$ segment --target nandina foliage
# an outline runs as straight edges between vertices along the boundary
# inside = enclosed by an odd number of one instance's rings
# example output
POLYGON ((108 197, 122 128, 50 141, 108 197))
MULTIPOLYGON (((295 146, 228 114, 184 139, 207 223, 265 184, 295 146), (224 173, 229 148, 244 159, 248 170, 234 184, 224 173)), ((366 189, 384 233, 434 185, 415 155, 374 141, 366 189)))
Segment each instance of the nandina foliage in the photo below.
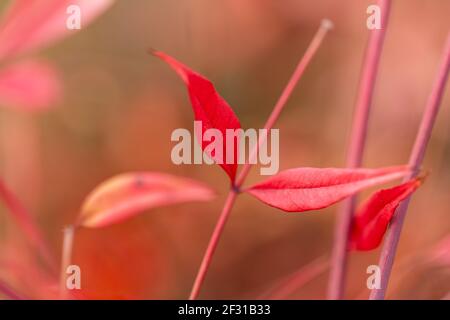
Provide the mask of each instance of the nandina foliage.
POLYGON ((388 225, 394 216, 396 210, 400 204, 404 200, 421 186, 423 178, 416 178, 391 188, 380 190, 373 194, 363 205, 357 212, 353 219, 349 247, 352 250, 368 251, 377 248, 380 244, 387 229, 388 225))
MULTIPOLYGON (((235 130, 241 128, 239 120, 227 102, 219 95, 211 82, 203 76, 189 68, 165 53, 158 51, 151 51, 154 55, 160 58, 173 68, 181 78, 186 85, 196 121, 201 121, 203 132, 209 129, 216 129, 220 131, 223 137, 225 137, 227 128, 235 130)), ((207 154, 223 168, 230 178, 233 183, 236 177, 239 140, 237 136, 230 141, 223 141, 223 149, 222 154, 207 154), (232 161, 226 161, 227 155, 232 154, 232 161)), ((203 151, 211 143, 203 140, 196 132, 197 138, 200 140, 203 151)))
POLYGON ((398 166, 375 169, 308 168, 310 167, 290 169, 283 171, 249 188, 246 191, 268 205, 290 212, 300 212, 325 208, 368 187, 384 183, 401 177, 407 174, 410 170, 405 166, 398 166))
POLYGON ((210 200, 214 197, 214 193, 210 188, 199 182, 189 179, 161 173, 143 172, 122 174, 109 179, 101 184, 91 192, 84 202, 76 225, 93 228, 106 226, 120 222, 130 217, 152 208, 181 203, 195 201, 206 201, 210 200))

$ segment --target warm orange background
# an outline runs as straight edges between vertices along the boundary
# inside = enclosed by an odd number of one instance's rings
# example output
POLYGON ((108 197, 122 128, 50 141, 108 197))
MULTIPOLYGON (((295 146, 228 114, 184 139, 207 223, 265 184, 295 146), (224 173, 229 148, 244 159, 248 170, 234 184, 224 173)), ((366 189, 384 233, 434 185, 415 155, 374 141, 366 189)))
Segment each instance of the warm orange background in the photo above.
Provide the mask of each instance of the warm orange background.
MULTIPOLYGON (((221 195, 211 203, 188 204, 154 210, 123 223, 102 229, 85 229, 76 234, 74 261, 82 270, 82 293, 86 298, 163 299, 186 298, 228 188, 228 178, 218 166, 174 166, 170 158, 172 130, 182 127, 192 128, 192 113, 185 89, 174 73, 161 62, 145 53, 149 47, 167 52, 208 77, 237 113, 244 128, 260 128, 322 19, 329 18, 336 24, 309 67, 277 124, 280 129, 280 169, 302 166, 343 166, 361 64, 368 33, 366 8, 373 1, 241 0, 135 0, 119 1, 90 27, 39 54, 54 62, 63 71, 65 94, 62 103, 46 113, 31 115, 9 110, 1 110, 2 133, 0 146, 1 172, 15 192, 34 213, 58 256, 61 248, 63 226, 73 221, 84 198, 96 185, 115 174, 132 171, 162 171, 209 182, 221 195)), ((364 163, 369 167, 406 163, 438 64, 443 43, 450 26, 450 0, 395 0, 393 4, 376 90, 364 163)), ((331 250, 337 206, 318 212, 287 214, 266 206, 244 194, 234 209, 202 292, 203 298, 255 298, 279 279, 331 250)), ((446 93, 423 166, 433 171, 424 186, 414 197, 405 223, 389 293, 390 298, 414 298, 439 299, 450 290, 449 268, 426 263, 434 245, 450 233, 449 189, 450 185, 449 92, 446 93)), ((367 298, 365 267, 378 262, 378 251, 350 254, 348 298, 367 298)), ((0 216, 0 249, 20 261, 29 249, 19 231, 2 208, 0 216)), ((325 298, 327 281, 327 272, 298 290, 290 298, 325 298)), ((39 298, 34 282, 2 270, 0 274, 18 285, 23 293, 39 298)), ((255 167, 246 184, 259 181, 258 171, 255 167)))

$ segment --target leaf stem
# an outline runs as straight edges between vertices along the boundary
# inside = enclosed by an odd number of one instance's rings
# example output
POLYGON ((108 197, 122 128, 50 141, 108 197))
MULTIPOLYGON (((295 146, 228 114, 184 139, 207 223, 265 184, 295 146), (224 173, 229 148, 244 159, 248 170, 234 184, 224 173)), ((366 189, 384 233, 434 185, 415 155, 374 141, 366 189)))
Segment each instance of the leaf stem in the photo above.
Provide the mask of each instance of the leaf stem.
POLYGON ((225 226, 226 222, 233 207, 238 193, 234 190, 231 190, 228 195, 218 221, 209 242, 207 249, 205 253, 195 280, 189 299, 194 300, 198 297, 200 290, 209 267, 213 256, 218 244, 221 235, 225 226))
POLYGON ((71 225, 64 228, 63 235, 62 258, 61 262, 60 279, 60 299, 67 299, 68 295, 66 284, 66 276, 67 278, 66 272, 67 268, 71 265, 72 253, 74 238, 75 226, 71 225))
MULTIPOLYGON (((208 244, 206 251, 204 255, 190 294, 189 300, 195 300, 198 296, 215 252, 219 241, 224 229, 227 220, 233 207, 240 189, 246 178, 252 166, 253 161, 249 161, 245 163, 234 184, 230 189, 223 208, 208 244)), ((268 131, 272 128, 302 75, 320 46, 326 34, 332 27, 332 22, 328 20, 323 20, 320 27, 316 33, 313 39, 305 53, 299 62, 294 72, 283 91, 264 127, 268 131)), ((261 145, 265 142, 266 136, 262 134, 259 138, 257 146, 251 151, 249 159, 254 159, 261 145)))
POLYGON ((317 258, 293 273, 287 277, 268 295, 267 299, 275 300, 286 299, 302 287, 325 272, 329 266, 329 258, 325 256, 320 256, 322 257, 317 258))
POLYGON ((0 178, 0 197, 11 214, 21 228, 28 239, 31 245, 35 247, 53 272, 56 268, 55 260, 48 245, 43 236, 39 228, 33 220, 31 215, 19 200, 0 178))
MULTIPOLYGON (((413 170, 410 175, 404 179, 409 180, 417 175, 423 159, 440 106, 444 91, 448 78, 450 67, 450 31, 447 38, 440 67, 425 108, 419 130, 417 134, 414 146, 410 155, 409 164, 413 170)), ((387 232, 384 244, 381 253, 379 263, 381 271, 381 288, 371 290, 370 300, 382 300, 385 296, 396 252, 403 224, 411 197, 410 195, 399 207, 396 212, 387 232)))
MULTIPOLYGON (((263 128, 270 131, 279 117, 288 100, 309 63, 315 55, 327 33, 329 31, 333 28, 333 24, 329 19, 324 19, 303 56, 300 60, 295 70, 284 89, 273 109, 273 110, 263 128)), ((262 134, 259 139, 257 147, 253 148, 250 154, 250 161, 244 164, 243 168, 236 180, 236 184, 239 188, 243 184, 251 168, 255 158, 260 147, 265 142, 266 136, 262 134)))
POLYGON ((26 299, 24 297, 20 295, 14 290, 6 283, 1 280, 0 281, 0 294, 4 296, 9 299, 14 300, 22 300, 26 299))
MULTIPOLYGON (((375 29, 371 31, 366 49, 356 102, 349 148, 347 155, 347 167, 352 168, 360 167, 362 163, 363 153, 366 140, 369 117, 375 83, 389 17, 391 2, 390 0, 379 0, 378 3, 382 14, 381 21, 382 29, 375 29)), ((347 247, 350 228, 356 200, 355 195, 343 201, 339 211, 336 225, 332 255, 331 269, 328 286, 328 299, 336 300, 343 297, 345 289, 345 272, 347 260, 347 247)))

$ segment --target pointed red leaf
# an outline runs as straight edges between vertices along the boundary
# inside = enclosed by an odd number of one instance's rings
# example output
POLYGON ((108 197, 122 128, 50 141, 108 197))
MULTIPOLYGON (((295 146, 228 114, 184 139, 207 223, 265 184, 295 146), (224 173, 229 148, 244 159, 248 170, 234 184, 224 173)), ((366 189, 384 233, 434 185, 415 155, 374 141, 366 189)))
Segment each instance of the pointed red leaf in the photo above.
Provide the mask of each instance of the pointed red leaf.
POLYGON ((329 206, 343 199, 356 193, 365 188, 379 184, 402 177, 409 172, 407 166, 399 166, 376 169, 349 169, 327 168, 299 168, 283 171, 272 177, 264 181, 253 186, 246 191, 268 205, 290 212, 299 212, 324 208, 329 206))
POLYGON ((353 218, 350 240, 350 249, 355 250, 368 251, 378 247, 396 210, 400 203, 416 190, 422 183, 422 178, 417 178, 388 189, 384 189, 374 193, 353 218))
POLYGON ((193 180, 160 173, 146 173, 132 173, 122 174, 109 179, 98 186, 86 199, 81 210, 77 225, 87 227, 101 227, 110 225, 114 223, 120 222, 145 210, 173 204, 195 201, 206 201, 211 200, 214 196, 214 192, 208 187, 198 182, 193 180))
MULTIPOLYGON (((202 121, 202 131, 204 132, 209 129, 217 129, 222 133, 223 141, 223 148, 222 153, 215 154, 207 153, 213 160, 223 168, 233 183, 235 178, 237 167, 238 138, 234 137, 233 145, 228 145, 226 138, 226 129, 241 129, 239 120, 227 102, 219 95, 210 81, 173 58, 162 52, 154 51, 153 54, 160 58, 173 68, 181 78, 187 87, 194 114, 195 121, 202 121), (234 161, 226 161, 226 155, 232 152, 234 161)), ((202 141, 201 145, 203 151, 212 142, 206 141, 202 141)), ((196 131, 197 140, 202 136, 196 131)))

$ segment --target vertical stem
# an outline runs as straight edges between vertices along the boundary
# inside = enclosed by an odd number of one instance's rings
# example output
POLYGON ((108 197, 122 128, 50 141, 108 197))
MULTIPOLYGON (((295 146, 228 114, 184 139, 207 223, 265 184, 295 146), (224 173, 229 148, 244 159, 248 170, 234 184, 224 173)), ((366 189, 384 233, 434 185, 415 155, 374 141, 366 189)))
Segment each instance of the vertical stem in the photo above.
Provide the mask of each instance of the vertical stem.
POLYGON ((66 284, 66 271, 68 267, 71 263, 75 228, 71 225, 64 228, 63 235, 62 258, 61 262, 60 281, 60 299, 68 299, 68 294, 66 284))
MULTIPOLYGON (((430 95, 427 102, 415 143, 410 156, 409 163, 413 170, 409 176, 404 179, 407 180, 416 176, 423 160, 428 142, 437 116, 448 77, 450 68, 450 32, 447 37, 442 60, 437 76, 430 95)), ((381 271, 381 288, 371 290, 370 300, 382 300, 385 296, 399 240, 403 224, 411 197, 408 197, 399 207, 396 212, 387 232, 384 244, 381 253, 379 263, 381 271)))
MULTIPOLYGON (((228 218, 234 205, 236 199, 240 188, 244 182, 251 168, 253 161, 248 161, 243 168, 229 192, 223 208, 213 232, 204 255, 190 294, 189 300, 195 300, 198 296, 202 286, 214 254, 228 218)), ((332 27, 332 22, 328 20, 323 20, 320 27, 316 33, 306 52, 299 62, 294 72, 283 91, 264 127, 268 131, 272 128, 302 75, 307 66, 319 48, 326 34, 332 27)), ((257 146, 250 153, 250 159, 254 159, 260 147, 267 137, 264 135, 259 138, 257 146)))
MULTIPOLYGON (((375 29, 371 31, 366 50, 355 108, 354 116, 349 148, 347 156, 347 167, 352 168, 360 167, 362 162, 363 154, 367 133, 368 122, 376 78, 387 26, 389 16, 391 0, 379 0, 378 5, 381 11, 381 29, 375 29)), ((330 275, 328 287, 328 299, 342 299, 345 289, 345 275, 347 259, 347 249, 348 237, 355 205, 356 198, 352 197, 343 201, 340 209, 336 225, 330 275)))

